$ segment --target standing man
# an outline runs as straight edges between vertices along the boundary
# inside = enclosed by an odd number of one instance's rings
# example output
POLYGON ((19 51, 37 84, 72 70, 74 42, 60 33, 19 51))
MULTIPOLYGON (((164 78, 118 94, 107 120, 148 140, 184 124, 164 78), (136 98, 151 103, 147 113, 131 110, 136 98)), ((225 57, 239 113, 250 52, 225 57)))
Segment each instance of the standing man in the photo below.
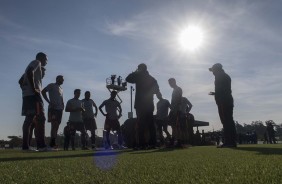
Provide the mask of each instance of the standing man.
POLYGON ((56 143, 56 140, 58 129, 62 119, 62 115, 64 107, 63 94, 63 90, 61 87, 64 81, 64 79, 62 75, 58 75, 56 78, 56 83, 51 83, 46 86, 42 91, 42 95, 44 99, 48 102, 49 106, 48 107, 48 122, 51 122, 51 134, 50 147, 54 149, 57 149, 58 147, 56 143), (49 95, 49 99, 47 96, 47 91, 49 95))
POLYGON ((184 145, 189 145, 189 141, 188 136, 189 138, 189 134, 188 130, 190 125, 189 124, 190 122, 188 120, 189 112, 190 112, 192 108, 192 104, 191 103, 186 97, 182 97, 181 104, 180 122, 181 132, 181 138, 183 142, 184 145))
POLYGON ((176 81, 174 78, 170 78, 168 81, 169 84, 171 88, 173 88, 172 96, 171 101, 171 106, 170 119, 172 126, 172 133, 171 146, 175 146, 174 145, 175 138, 177 141, 176 147, 182 147, 183 142, 181 140, 181 136, 180 117, 181 112, 182 96, 182 90, 178 85, 177 87, 176 81))
POLYGON ((95 130, 97 129, 96 120, 95 122, 95 117, 97 117, 98 109, 95 103, 90 97, 91 96, 90 91, 86 91, 85 93, 85 97, 82 101, 82 102, 84 105, 85 110, 82 114, 83 116, 83 120, 86 131, 89 130, 91 133, 91 141, 92 149, 94 150, 96 149, 95 142, 95 130), (95 112, 94 114, 93 107, 95 108, 95 112))
POLYGON ((37 147, 39 151, 47 151, 47 147, 44 140, 45 136, 45 121, 46 119, 44 113, 44 108, 43 101, 41 96, 42 82, 42 71, 41 67, 46 66, 47 62, 47 54, 40 52, 36 55, 36 59, 30 62, 25 71, 24 77, 21 85, 22 89, 23 102, 22 109, 22 116, 25 116, 25 120, 22 127, 23 133, 23 139, 22 150, 29 150, 29 145, 30 127, 36 117, 35 131, 37 147))
MULTIPOLYGON (((66 112, 70 112, 69 120, 69 124, 71 127, 71 133, 73 130, 74 134, 71 135, 71 142, 73 142, 74 137, 75 135, 75 131, 77 131, 77 130, 81 132, 81 138, 82 150, 87 150, 86 145, 85 139, 86 135, 86 132, 82 117, 82 112, 86 111, 85 110, 83 106, 83 104, 81 100, 79 100, 80 94, 81 94, 81 90, 79 89, 75 89, 74 92, 74 98, 69 100, 66 105, 66 109, 65 110, 66 112)), ((74 145, 72 144, 72 148, 74 151, 74 145)))
POLYGON ((111 130, 113 131, 117 131, 118 137, 118 141, 119 149, 123 149, 122 142, 121 128, 120 127, 119 119, 122 115, 122 109, 119 102, 115 100, 117 93, 116 91, 112 91, 111 93, 111 97, 107 100, 104 101, 99 107, 100 112, 106 117, 105 123, 104 125, 104 129, 106 132, 106 136, 107 144, 108 144, 105 148, 107 149, 112 148, 110 141, 109 135, 111 130), (104 113, 103 108, 105 106, 106 113, 104 113), (119 115, 118 116, 117 111, 119 111, 119 115))
MULTIPOLYGON (((31 145, 33 133, 35 128, 36 120, 36 119, 34 116, 33 122, 30 126, 29 134, 29 138, 28 143, 29 141, 29 146, 31 145)), ((25 74, 23 74, 19 80, 19 82, 21 89, 23 89, 24 79, 25 74)), ((42 79, 44 78, 46 69, 43 67, 41 67, 42 75, 42 79)))
POLYGON ((169 141, 171 138, 171 136, 167 129, 168 125, 168 111, 171 107, 170 108, 170 104, 168 100, 163 98, 161 93, 159 93, 156 95, 159 100, 157 103, 156 123, 157 127, 157 131, 158 139, 162 145, 166 143, 165 142, 163 135, 163 130, 166 134, 166 137, 169 141))
POLYGON ((156 145, 156 131, 154 123, 153 113, 154 109, 154 104, 153 100, 154 94, 160 93, 158 84, 155 78, 152 77, 147 70, 147 66, 143 63, 138 65, 138 69, 134 72, 130 74, 125 78, 128 83, 136 83, 136 88, 135 101, 134 108, 136 109, 137 119, 136 131, 138 135, 137 134, 136 149, 154 148, 156 145), (149 132, 150 138, 148 144, 145 138, 145 133, 149 132))
POLYGON ((220 63, 215 63, 210 69, 209 67, 209 71, 211 71, 215 77, 215 92, 211 92, 208 94, 213 95, 214 95, 216 103, 218 107, 218 111, 220 119, 223 125, 224 137, 224 144, 218 147, 224 148, 227 147, 237 147, 236 140, 236 131, 235 124, 233 118, 233 110, 234 104, 232 95, 231 84, 231 79, 229 75, 225 73, 220 63))

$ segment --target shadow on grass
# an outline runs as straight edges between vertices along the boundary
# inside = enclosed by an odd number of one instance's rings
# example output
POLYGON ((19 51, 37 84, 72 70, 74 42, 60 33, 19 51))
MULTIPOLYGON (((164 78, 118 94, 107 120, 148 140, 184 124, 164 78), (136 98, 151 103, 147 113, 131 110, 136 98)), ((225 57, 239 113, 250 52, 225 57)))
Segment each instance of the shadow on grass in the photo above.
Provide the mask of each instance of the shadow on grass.
POLYGON ((147 154, 156 153, 167 152, 177 150, 174 148, 163 148, 159 149, 145 150, 136 150, 130 153, 131 154, 147 154))
POLYGON ((235 148, 232 148, 236 150, 246 151, 257 152, 257 154, 270 155, 282 155, 282 148, 275 148, 259 147, 239 147, 235 148))
MULTIPOLYGON (((77 158, 86 157, 96 157, 107 156, 118 155, 124 152, 129 152, 132 150, 113 151, 115 150, 107 151, 102 150, 100 151, 91 152, 85 153, 81 153, 73 154, 75 152, 71 152, 73 153, 71 154, 67 154, 67 152, 62 152, 64 155, 53 155, 49 154, 52 152, 42 152, 35 153, 37 152, 23 153, 19 157, 13 156, 15 157, 1 158, 0 157, 0 162, 18 161, 35 160, 55 159, 77 158), (45 154, 48 153, 48 155, 42 155, 40 154, 45 154), (29 154, 32 154, 32 156, 29 156, 29 154)), ((57 152, 55 153, 61 153, 59 152, 57 152)))

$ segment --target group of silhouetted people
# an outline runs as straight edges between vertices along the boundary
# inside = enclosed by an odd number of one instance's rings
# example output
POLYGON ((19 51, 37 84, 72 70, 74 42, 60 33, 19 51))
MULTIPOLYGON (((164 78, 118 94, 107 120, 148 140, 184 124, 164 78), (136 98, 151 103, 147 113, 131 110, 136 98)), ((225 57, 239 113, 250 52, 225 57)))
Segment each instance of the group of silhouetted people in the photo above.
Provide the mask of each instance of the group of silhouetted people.
MULTIPOLYGON (((138 67, 136 71, 128 75, 125 80, 136 85, 135 102, 134 107, 136 111, 137 119, 135 126, 136 134, 135 145, 135 149, 143 149, 154 148, 160 144, 165 144, 164 131, 170 147, 183 147, 192 144, 194 116, 190 113, 192 105, 186 97, 183 97, 182 89, 178 86, 174 78, 169 78, 168 83, 173 90, 170 102, 162 97, 157 80, 149 74, 146 64, 142 63, 138 67), (154 94, 159 100, 157 104, 157 113, 154 117, 154 94), (172 129, 172 135, 168 132, 167 127, 169 124, 172 129)), ((25 118, 23 126, 23 141, 22 150, 29 150, 33 129, 35 132, 35 137, 38 151, 43 151, 48 149, 44 139, 45 135, 45 117, 42 96, 48 104, 48 120, 51 124, 51 139, 49 145, 52 149, 57 149, 56 139, 59 126, 61 122, 64 108, 63 91, 61 86, 64 81, 63 75, 57 75, 55 83, 49 84, 42 90, 42 79, 45 74, 45 67, 47 63, 47 55, 41 52, 36 55, 36 59, 30 62, 19 82, 22 90, 23 99, 22 114, 25 118)), ((74 138, 76 131, 81 131, 81 141, 82 149, 88 149, 86 146, 86 132, 88 129, 91 133, 91 138, 92 148, 95 149, 95 131, 97 127, 95 119, 98 113, 98 109, 95 103, 90 97, 90 91, 85 91, 85 99, 79 100, 81 89, 74 89, 74 98, 67 101, 65 111, 70 113, 67 125, 64 129, 65 141, 64 149, 67 150, 71 141, 72 150, 74 148, 74 138)), ((221 64, 217 63, 210 68, 215 77, 215 91, 209 94, 214 95, 220 117, 224 130, 224 138, 225 142, 219 147, 236 147, 236 133, 235 124, 233 118, 233 98, 231 92, 231 79, 224 71, 221 64)), ((109 99, 104 101, 99 107, 100 112, 106 117, 104 128, 106 132, 107 149, 111 148, 109 136, 111 130, 117 131, 118 137, 118 145, 122 148, 122 139, 119 119, 122 114, 122 109, 119 102, 115 100, 118 91, 112 91, 109 99), (104 106, 106 112, 103 111, 104 106)))
POLYGON ((136 71, 128 75, 125 80, 129 83, 132 83, 136 85, 135 102, 134 107, 136 111, 137 121, 135 126, 136 130, 136 138, 135 142, 134 149, 149 149, 154 148, 160 144, 165 144, 165 140, 163 136, 163 130, 166 135, 166 137, 169 141, 171 146, 183 147, 188 144, 188 133, 187 116, 191 109, 192 105, 188 99, 182 96, 182 89, 178 87, 174 78, 170 78, 168 81, 169 85, 173 88, 171 103, 167 100, 163 98, 161 93, 156 79, 149 74, 146 64, 142 63, 138 67, 136 71), (157 104, 157 113, 154 118, 154 104, 153 99, 155 94, 159 100, 157 104), (172 134, 171 136, 167 129, 168 123, 172 128, 172 134))

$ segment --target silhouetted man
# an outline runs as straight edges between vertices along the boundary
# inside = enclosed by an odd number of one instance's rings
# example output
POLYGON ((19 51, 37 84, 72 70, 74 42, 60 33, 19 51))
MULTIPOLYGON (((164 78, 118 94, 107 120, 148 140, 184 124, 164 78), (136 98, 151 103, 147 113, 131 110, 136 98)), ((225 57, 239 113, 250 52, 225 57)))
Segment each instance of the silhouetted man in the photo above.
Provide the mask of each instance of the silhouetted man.
POLYGON ((188 122, 189 111, 190 112, 192 108, 192 104, 191 103, 186 97, 182 97, 181 103, 180 118, 180 122, 181 136, 181 140, 184 142, 182 143, 187 145, 189 143, 188 138, 189 135, 188 130, 189 125, 187 124, 191 122, 188 122))
POLYGON ((36 55, 36 59, 30 62, 25 71, 25 73, 21 84, 23 100, 22 111, 22 115, 26 117, 22 127, 23 133, 23 141, 22 150, 29 150, 29 143, 30 129, 35 117, 36 119, 36 123, 35 127, 37 147, 39 151, 47 151, 47 149, 44 138, 45 138, 45 121, 44 108, 43 101, 41 96, 42 82, 42 71, 41 67, 46 66, 47 62, 47 54, 40 52, 36 55))
POLYGON ((166 136, 170 141, 171 137, 171 136, 167 129, 168 125, 168 111, 170 108, 170 104, 168 100, 163 98, 161 93, 159 93, 156 95, 159 100, 157 103, 156 123, 157 127, 158 136, 158 140, 159 140, 161 144, 163 144, 165 143, 163 135, 163 130, 166 134, 166 136))
POLYGON ((181 109, 182 99, 182 90, 178 85, 177 87, 176 81, 174 78, 170 78, 168 81, 169 84, 171 88, 173 88, 172 96, 171 101, 171 110, 169 116, 171 124, 172 129, 172 133, 171 146, 174 146, 174 141, 177 140, 177 142, 176 146, 178 147, 182 147, 183 142, 181 139, 181 132, 182 132, 180 124, 181 109))
MULTIPOLYGON (((28 143, 29 141, 29 146, 31 145, 33 133, 35 128, 37 118, 35 117, 34 116, 33 122, 30 126, 29 134, 29 138, 28 143)), ((21 89, 23 88, 24 80, 24 78, 25 74, 23 74, 19 80, 19 82, 21 89)), ((42 66, 41 68, 42 74, 42 79, 44 78, 46 69, 42 66)))
POLYGON ((119 119, 122 115, 122 109, 119 102, 116 100, 115 99, 115 98, 117 94, 116 90, 111 92, 111 97, 107 100, 103 101, 103 102, 99 107, 100 112, 106 117, 105 123, 104 125, 104 129, 106 132, 106 136, 107 146, 104 148, 108 149, 112 149, 112 148, 109 137, 111 129, 113 131, 117 131, 119 149, 123 149, 122 142, 121 128, 120 127, 119 119), (105 106, 106 113, 104 113, 103 108, 105 106), (119 114, 117 114, 117 111, 119 111, 119 114))
POLYGON ((83 120, 86 131, 89 130, 91 133, 91 145, 93 150, 97 149, 96 148, 95 143, 95 131, 97 128, 96 122, 95 119, 96 115, 97 117, 98 109, 94 101, 90 98, 91 94, 90 91, 86 91, 85 93, 85 97, 82 101, 84 105, 85 110, 82 115, 83 115, 83 120), (93 106, 95 109, 95 114, 93 108, 93 106))
POLYGON ((216 63, 210 68, 208 69, 214 74, 215 78, 215 92, 210 92, 210 95, 214 95, 216 103, 218 107, 218 111, 220 118, 221 121, 223 125, 224 135, 224 143, 220 147, 224 148, 225 147, 235 147, 237 146, 236 141, 236 134, 235 123, 233 119, 233 110, 234 104, 232 95, 231 84, 231 79, 229 75, 225 73, 220 63, 216 63))
POLYGON ((148 146, 150 148, 154 148, 156 143, 156 132, 154 124, 153 114, 154 108, 153 98, 154 94, 159 93, 159 87, 157 81, 151 76, 147 70, 147 66, 143 63, 138 65, 138 69, 134 72, 130 74, 126 77, 126 81, 130 83, 136 83, 136 88, 135 101, 134 108, 136 109, 137 119, 137 124, 136 126, 138 135, 137 136, 137 147, 135 148, 140 148, 144 149, 148 146), (146 141, 145 134, 148 130, 149 132, 150 136, 148 144, 146 141))
POLYGON ((63 94, 63 90, 61 86, 63 84, 64 80, 63 76, 59 74, 56 78, 56 82, 48 84, 42 91, 42 95, 44 99, 48 102, 49 105, 48 110, 48 120, 51 124, 51 132, 50 147, 54 149, 57 149, 58 147, 56 143, 56 139, 58 131, 58 129, 62 119, 62 115, 64 108, 63 94), (47 96, 47 91, 49 95, 49 99, 47 96))
POLYGON ((86 132, 85 127, 83 122, 82 113, 82 112, 86 110, 84 109, 82 101, 80 100, 79 99, 81 92, 81 90, 79 89, 75 89, 74 92, 74 98, 71 99, 67 102, 65 111, 68 112, 70 112, 69 119, 69 123, 72 129, 71 131, 74 131, 74 133, 71 137, 71 142, 73 141, 75 133, 77 130, 81 132, 81 138, 82 150, 87 150, 86 145, 85 139, 86 137, 86 132))

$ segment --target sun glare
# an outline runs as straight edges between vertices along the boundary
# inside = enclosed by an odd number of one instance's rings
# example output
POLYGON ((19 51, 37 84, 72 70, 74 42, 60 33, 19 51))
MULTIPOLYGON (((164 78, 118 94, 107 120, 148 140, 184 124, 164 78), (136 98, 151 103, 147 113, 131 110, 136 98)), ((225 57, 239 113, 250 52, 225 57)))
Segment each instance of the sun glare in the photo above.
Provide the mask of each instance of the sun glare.
POLYGON ((182 49, 187 50, 194 51, 198 49, 202 46, 203 42, 203 34, 202 29, 196 26, 189 26, 181 32, 179 36, 179 42, 182 48, 182 49))

